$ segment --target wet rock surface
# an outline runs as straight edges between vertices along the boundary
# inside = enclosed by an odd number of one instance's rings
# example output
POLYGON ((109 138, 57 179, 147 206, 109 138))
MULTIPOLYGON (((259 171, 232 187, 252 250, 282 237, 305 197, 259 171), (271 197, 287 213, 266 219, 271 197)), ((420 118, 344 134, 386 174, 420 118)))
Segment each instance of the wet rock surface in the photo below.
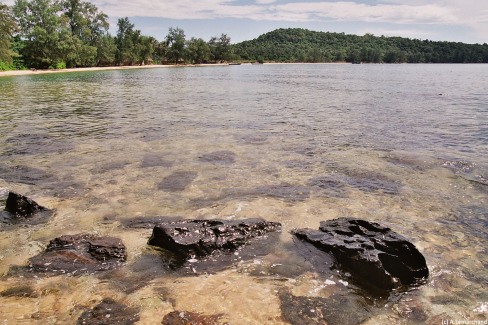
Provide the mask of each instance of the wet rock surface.
POLYGON ((211 315, 211 316, 199 314, 199 313, 184 311, 173 311, 165 316, 161 324, 166 325, 218 325, 219 323, 218 321, 221 316, 217 315, 211 315))
POLYGON ((198 175, 198 173, 193 171, 176 171, 163 179, 157 186, 158 189, 163 191, 170 192, 180 192, 185 190, 194 180, 198 175))
POLYGON ((30 224, 32 225, 46 222, 52 215, 53 211, 40 205, 33 200, 20 194, 11 191, 6 195, 5 206, 5 210, 0 212, 0 224, 12 225, 25 224, 30 224))
POLYGON ((13 192, 9 192, 8 197, 6 201, 5 210, 13 215, 20 217, 27 217, 31 216, 36 213, 43 211, 47 211, 48 209, 38 204, 33 200, 27 197, 17 193, 13 192))
POLYGON ((415 285, 420 284, 429 274, 425 259, 412 243, 390 229, 373 222, 350 218, 339 218, 321 222, 319 230, 303 229, 296 230, 292 232, 297 238, 310 243, 321 250, 334 256, 338 267, 346 274, 350 274, 353 281, 373 294, 384 295, 396 288, 404 288, 415 285))
POLYGON ((176 222, 162 223, 154 227, 152 235, 148 242, 149 245, 158 246, 184 258, 195 257, 204 257, 212 254, 216 251, 234 251, 246 244, 248 240, 257 237, 262 236, 269 232, 277 231, 281 229, 280 223, 269 222, 258 218, 254 219, 249 219, 232 221, 220 220, 183 220, 176 222))
POLYGON ((29 259, 29 265, 25 271, 39 273, 51 273, 58 274, 71 273, 72 275, 79 274, 110 270, 117 268, 126 261, 127 256, 126 247, 119 238, 109 237, 98 237, 88 234, 77 234, 75 235, 65 235, 51 240, 45 251, 42 253, 29 259))
POLYGON ((85 311, 78 319, 76 325, 109 325, 113 324, 128 325, 134 324, 139 321, 139 309, 135 308, 130 308, 110 298, 106 298, 93 308, 93 309, 85 311))

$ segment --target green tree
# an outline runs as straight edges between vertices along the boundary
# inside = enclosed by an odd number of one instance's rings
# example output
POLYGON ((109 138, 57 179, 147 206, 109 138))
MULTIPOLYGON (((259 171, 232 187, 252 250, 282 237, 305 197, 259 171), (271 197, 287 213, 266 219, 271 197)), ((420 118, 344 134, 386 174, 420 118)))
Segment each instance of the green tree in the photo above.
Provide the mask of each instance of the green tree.
POLYGON ((210 57, 210 49, 208 45, 203 39, 199 38, 191 38, 187 43, 188 57, 191 62, 195 64, 199 64, 207 61, 210 57))
POLYGON ((96 61, 95 66, 108 66, 116 64, 116 56, 117 48, 115 38, 109 34, 105 34, 100 37, 95 41, 95 45, 97 49, 96 61))
POLYGON ((117 64, 122 65, 132 65, 137 59, 136 44, 133 40, 137 40, 140 35, 140 31, 134 29, 134 25, 129 21, 128 17, 124 17, 119 19, 117 24, 118 28, 116 39, 117 50, 116 55, 116 60, 117 64))
POLYGON ((217 38, 218 37, 212 37, 208 43, 211 52, 211 56, 212 60, 217 61, 224 61, 229 60, 232 54, 231 49, 231 38, 225 34, 221 34, 221 36, 217 38))
POLYGON ((106 40, 106 36, 109 26, 107 21, 108 16, 101 12, 99 12, 97 7, 91 3, 78 0, 64 0, 61 4, 65 16, 73 37, 81 41, 78 45, 77 51, 78 55, 74 63, 77 66, 90 66, 98 64, 100 55, 98 55, 99 50, 106 53, 107 48, 98 48, 103 45, 106 40), (100 40, 105 37, 105 41, 100 40))
POLYGON ((57 68, 65 66, 67 61, 75 61, 76 52, 79 50, 80 43, 73 37, 67 23, 67 19, 61 15, 61 7, 60 3, 53 0, 17 0, 13 8, 16 17, 21 29, 20 37, 26 43, 22 50, 23 57, 28 66, 36 68, 57 68))
POLYGON ((181 60, 185 60, 186 53, 185 42, 185 34, 182 28, 174 28, 170 27, 168 34, 166 37, 166 42, 168 50, 167 51, 167 56, 169 60, 174 61, 176 65, 181 60))
POLYGON ((1 3, 0 4, 0 70, 12 67, 13 61, 13 57, 17 56, 16 52, 12 51, 12 43, 13 37, 15 32, 17 32, 18 28, 12 13, 9 7, 1 3))

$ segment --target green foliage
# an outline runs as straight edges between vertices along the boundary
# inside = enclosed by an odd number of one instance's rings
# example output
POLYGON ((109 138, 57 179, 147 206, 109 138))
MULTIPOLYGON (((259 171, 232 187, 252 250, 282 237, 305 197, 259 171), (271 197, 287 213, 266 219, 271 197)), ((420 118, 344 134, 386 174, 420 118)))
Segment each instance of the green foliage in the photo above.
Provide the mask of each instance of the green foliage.
POLYGON ((192 63, 196 64, 200 64, 208 61, 210 57, 210 48, 208 44, 204 40, 200 38, 196 39, 197 38, 191 38, 187 43, 188 58, 192 63))
POLYGON ((25 44, 19 46, 23 61, 27 66, 35 68, 77 67, 92 66, 97 64, 100 41, 108 30, 107 16, 102 13, 91 3, 77 0, 16 0, 13 10, 20 27, 20 41, 25 44))
POLYGON ((199 38, 192 38, 186 42, 184 29, 171 27, 165 39, 160 42, 153 37, 142 35, 126 17, 118 20, 118 31, 115 37, 108 33, 108 17, 97 9, 92 3, 79 0, 16 0, 12 9, 0 3, 0 69, 48 68, 57 69, 76 67, 124 65, 170 62, 177 64, 188 62, 197 64, 210 61, 219 62, 234 60, 289 62, 323 62, 414 63, 488 63, 488 45, 441 42, 395 37, 375 36, 369 33, 363 36, 349 35, 342 33, 316 32, 303 29, 280 29, 261 35, 256 39, 232 45, 230 37, 224 33, 219 37, 213 37, 207 42, 199 38))
POLYGON ((220 38, 214 37, 211 38, 208 44, 210 48, 211 54, 211 59, 216 62, 223 61, 227 61, 231 59, 232 54, 230 41, 232 39, 225 34, 221 34, 220 38))
POLYGON ((14 35, 18 28, 12 13, 9 7, 1 3, 0 4, 0 70, 10 70, 13 66, 13 59, 17 54, 12 48, 12 39, 14 35))
POLYGON ((176 65, 181 61, 185 61, 186 57, 185 38, 185 34, 182 28, 174 28, 170 27, 168 34, 166 37, 167 53, 167 58, 172 61, 174 61, 176 65))
POLYGON ((349 35, 342 33, 316 32, 303 29, 279 29, 260 36, 256 39, 239 43, 234 45, 234 51, 246 60, 255 60, 262 57, 265 61, 286 62, 333 62, 344 61, 356 63, 362 62, 371 63, 466 63, 488 63, 488 45, 468 44, 449 42, 435 42, 426 40, 410 39, 398 37, 378 37, 368 33, 363 36, 349 35))

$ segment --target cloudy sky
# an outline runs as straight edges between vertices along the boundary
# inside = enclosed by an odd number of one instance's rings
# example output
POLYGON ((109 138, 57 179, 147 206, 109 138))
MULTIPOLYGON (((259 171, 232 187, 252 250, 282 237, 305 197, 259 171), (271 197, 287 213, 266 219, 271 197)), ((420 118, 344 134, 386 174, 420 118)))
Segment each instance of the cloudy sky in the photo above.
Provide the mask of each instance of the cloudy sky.
MULTIPOLYGON (((456 41, 471 43, 488 43, 488 0, 346 0, 340 1, 330 0, 326 1, 306 0, 170 0, 91 0, 98 8, 110 16, 111 30, 115 34, 117 18, 127 16, 143 34, 151 35, 162 41, 171 26, 183 28, 187 37, 200 37, 207 40, 212 36, 217 36, 223 33, 229 35, 234 43, 255 38, 264 33, 278 28, 297 27, 320 31, 342 32, 360 35, 371 33, 375 35, 398 36, 422 39, 456 41)), ((15 0, 6 0, 6 4, 12 4, 15 0)))

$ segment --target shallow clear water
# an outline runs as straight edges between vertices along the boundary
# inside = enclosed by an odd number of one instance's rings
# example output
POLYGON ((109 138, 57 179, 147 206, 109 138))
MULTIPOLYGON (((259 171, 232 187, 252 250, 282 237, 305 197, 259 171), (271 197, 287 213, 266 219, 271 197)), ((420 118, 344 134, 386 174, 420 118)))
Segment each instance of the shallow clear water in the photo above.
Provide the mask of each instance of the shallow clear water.
POLYGON ((131 307, 140 308, 140 324, 157 324, 171 310, 193 311, 209 315, 220 314, 223 324, 287 324, 283 292, 328 305, 330 324, 357 323, 423 323, 440 324, 442 320, 485 320, 487 315, 488 173, 488 65, 381 65, 303 64, 299 65, 254 65, 103 71, 0 78, 0 187, 23 193, 57 212, 47 224, 2 230, 0 242, 0 273, 6 274, 12 265, 24 265, 56 236, 86 232, 121 237, 129 251, 126 267, 104 276, 22 278, 8 275, 0 279, 0 292, 21 285, 31 286, 36 294, 30 297, 0 297, 0 319, 7 323, 74 323, 85 308, 91 308, 106 297, 113 297, 131 307), (333 285, 293 251, 291 228, 318 227, 320 221, 343 216, 352 216, 382 223, 410 239, 426 257, 431 273, 427 285, 384 301, 372 302, 350 285, 344 286, 335 275, 333 285), (137 216, 177 216, 185 218, 236 218, 259 217, 284 224, 278 245, 265 255, 235 261, 233 266, 218 270, 198 270, 194 276, 164 270, 157 253, 146 246, 151 229, 127 229, 120 225, 137 216))

